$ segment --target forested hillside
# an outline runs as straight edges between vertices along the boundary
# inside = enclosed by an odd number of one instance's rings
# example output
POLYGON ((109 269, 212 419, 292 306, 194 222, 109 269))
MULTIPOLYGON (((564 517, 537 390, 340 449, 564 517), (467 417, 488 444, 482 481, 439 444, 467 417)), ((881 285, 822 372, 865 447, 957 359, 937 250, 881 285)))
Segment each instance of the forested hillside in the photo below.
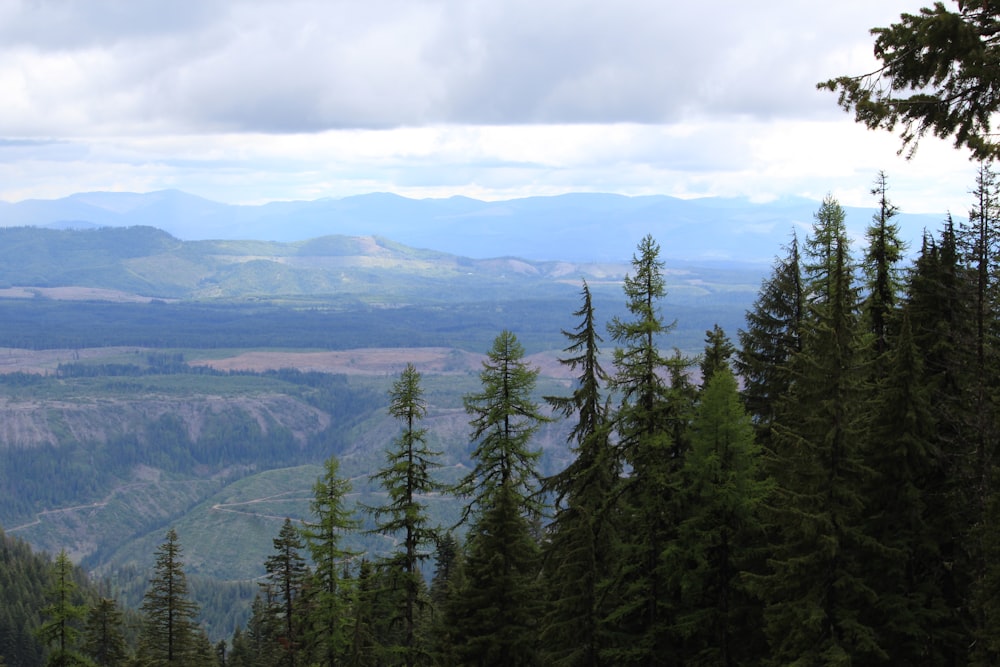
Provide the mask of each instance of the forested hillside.
POLYGON ((563 364, 576 382, 547 385, 511 329, 496 334, 476 377, 467 377, 461 413, 469 449, 458 467, 441 450, 438 381, 408 365, 394 376, 383 412, 395 425, 378 436, 384 446, 363 475, 347 474, 337 453, 307 471, 313 484, 299 496, 235 497, 229 507, 241 511, 255 498, 271 502, 257 592, 248 617, 211 653, 187 577, 206 557, 185 555, 186 527, 164 528, 148 546, 152 575, 140 598, 144 622, 134 647, 140 660, 180 654, 184 663, 266 666, 290 664, 920 664, 996 664, 1000 658, 993 593, 997 579, 997 414, 997 251, 992 226, 1000 193, 993 172, 982 167, 969 223, 927 232, 913 265, 906 266, 884 175, 875 186, 881 204, 857 253, 845 231, 843 210, 834 198, 824 200, 806 237, 791 237, 734 338, 719 326, 706 330, 700 356, 669 349, 674 324, 662 307, 667 291, 659 245, 649 235, 640 242, 623 287, 625 308, 605 323, 597 317, 587 282, 564 331, 563 364), (572 455, 554 468, 542 432, 555 427, 572 455), (161 611, 170 603, 182 610, 173 633, 165 633, 161 611), (436 507, 450 497, 460 510, 447 522, 436 507), (380 548, 357 547, 361 535, 385 539, 380 548))

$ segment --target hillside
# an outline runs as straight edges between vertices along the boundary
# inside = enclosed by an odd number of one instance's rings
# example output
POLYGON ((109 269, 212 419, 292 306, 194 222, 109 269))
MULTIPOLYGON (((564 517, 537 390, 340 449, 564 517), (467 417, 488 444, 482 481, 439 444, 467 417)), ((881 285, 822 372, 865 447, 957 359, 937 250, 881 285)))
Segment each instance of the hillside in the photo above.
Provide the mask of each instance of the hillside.
MULTIPOLYGON (((385 237, 412 247, 428 248, 470 258, 517 257, 537 261, 558 260, 577 263, 628 262, 637 240, 649 232, 663 244, 663 257, 673 261, 769 262, 794 229, 808 230, 820 202, 797 197, 759 203, 743 198, 680 199, 666 196, 624 196, 592 192, 487 202, 463 197, 416 200, 385 193, 309 201, 274 202, 257 206, 221 204, 178 191, 140 193, 84 192, 60 199, 0 203, 0 225, 72 228, 154 226, 184 240, 231 239, 259 239, 292 242, 331 235, 385 237)), ((914 214, 904 208, 897 220, 911 248, 917 248, 923 228, 937 229, 946 213, 914 214)), ((860 242, 874 208, 847 208, 847 229, 860 242)))

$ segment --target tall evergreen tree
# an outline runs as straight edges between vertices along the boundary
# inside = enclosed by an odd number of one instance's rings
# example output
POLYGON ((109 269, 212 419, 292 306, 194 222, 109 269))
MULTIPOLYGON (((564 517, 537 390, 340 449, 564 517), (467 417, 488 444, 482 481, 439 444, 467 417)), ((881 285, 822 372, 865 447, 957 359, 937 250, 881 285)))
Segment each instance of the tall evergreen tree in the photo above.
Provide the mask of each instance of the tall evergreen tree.
POLYGON ((776 260, 772 273, 763 283, 752 308, 746 314, 746 329, 737 331, 740 347, 735 359, 735 369, 744 386, 742 394, 746 406, 755 426, 758 444, 767 450, 771 445, 771 426, 775 418, 779 398, 787 393, 792 383, 789 362, 801 349, 802 325, 805 315, 805 291, 803 286, 800 253, 798 239, 794 234, 784 257, 776 260))
POLYGON ((193 653, 197 631, 195 622, 198 606, 188 596, 187 578, 183 568, 182 551, 176 531, 171 527, 166 534, 165 540, 157 549, 153 576, 150 580, 141 608, 144 620, 140 635, 140 657, 156 667, 171 665, 194 665, 193 653))
POLYGON ((871 607, 867 622, 878 629, 890 664, 949 665, 954 643, 955 622, 942 587, 948 576, 933 524, 934 516, 944 508, 937 472, 940 468, 940 453, 933 438, 935 426, 927 387, 924 383, 922 360, 914 343, 908 315, 904 313, 887 359, 887 373, 873 399, 867 458, 874 472, 868 490, 867 532, 880 548, 872 552, 866 565, 878 604, 871 607))
POLYGON ((705 342, 705 348, 700 365, 702 387, 707 387, 715 372, 724 367, 731 369, 730 360, 735 352, 735 347, 719 325, 715 324, 712 329, 706 331, 705 342))
POLYGON ((461 663, 457 650, 456 629, 458 622, 457 615, 460 611, 458 601, 464 586, 462 556, 458 542, 450 531, 439 537, 435 555, 436 566, 432 580, 429 594, 432 604, 432 618, 429 631, 434 663, 443 667, 453 667, 461 663))
POLYGON ((427 658, 427 649, 417 644, 417 616, 424 601, 420 598, 424 585, 419 563, 431 555, 430 548, 436 543, 437 531, 431 524, 426 505, 419 498, 443 488, 431 475, 431 470, 439 466, 435 459, 441 453, 430 450, 426 442, 426 430, 418 425, 426 414, 420 375, 412 364, 408 364, 390 391, 389 413, 403 424, 403 429, 387 456, 387 467, 372 476, 372 480, 379 481, 388 494, 388 504, 373 508, 377 532, 402 538, 401 549, 381 563, 388 571, 390 582, 401 586, 403 594, 403 607, 399 614, 403 627, 403 644, 391 650, 400 656, 407 667, 427 658))
POLYGON ((573 421, 568 443, 576 456, 566 469, 545 481, 545 488, 555 497, 556 511, 548 530, 544 550, 544 579, 549 606, 543 621, 542 645, 546 664, 592 666, 603 664, 600 651, 607 645, 602 622, 608 611, 602 604, 600 588, 610 575, 615 539, 614 521, 608 504, 619 476, 619 466, 611 445, 608 409, 603 392, 609 378, 600 364, 600 336, 597 332, 590 290, 585 281, 582 290, 583 305, 573 314, 582 319, 572 332, 562 331, 570 344, 564 350, 569 356, 559 361, 579 373, 573 393, 567 397, 545 397, 555 410, 573 421))
POLYGON ((865 576, 866 550, 872 548, 864 531, 864 492, 869 475, 860 445, 863 388, 860 355, 859 297, 844 222, 844 211, 832 197, 826 197, 816 215, 816 223, 806 245, 809 257, 806 274, 810 308, 803 325, 802 351, 792 359, 793 383, 781 406, 773 431, 773 474, 778 483, 772 518, 778 537, 769 573, 756 581, 767 602, 766 621, 773 664, 847 664, 886 657, 875 629, 863 622, 862 611, 876 602, 865 576))
POLYGON ((531 438, 546 419, 531 398, 538 372, 524 361, 524 349, 512 332, 504 331, 497 336, 480 373, 482 391, 465 396, 466 411, 472 416, 473 470, 459 483, 460 492, 470 499, 465 515, 471 518, 465 566, 465 587, 458 601, 461 611, 457 616, 464 661, 480 665, 529 665, 537 663, 537 620, 540 610, 538 584, 538 548, 533 533, 533 520, 540 512, 535 465, 540 452, 530 449, 531 438))
POLYGON ((925 233, 921 250, 909 275, 905 308, 911 324, 913 342, 923 367, 922 386, 926 389, 933 425, 929 437, 931 446, 939 455, 927 486, 935 491, 926 498, 934 510, 929 518, 936 545, 946 566, 941 574, 941 586, 949 609, 953 610, 952 623, 942 620, 938 631, 949 634, 954 639, 942 652, 952 656, 953 665, 968 664, 969 593, 973 568, 968 552, 968 535, 975 522, 974 504, 968 495, 972 473, 968 447, 972 408, 970 370, 974 363, 972 294, 959 254, 954 225, 949 215, 937 239, 925 233))
POLYGON ((356 554, 342 547, 342 537, 359 525, 345 499, 351 488, 350 481, 339 477, 339 463, 334 456, 324 462, 324 473, 313 486, 313 499, 310 503, 312 521, 305 523, 302 533, 313 563, 310 587, 309 613, 304 634, 310 652, 324 667, 333 667, 346 651, 349 643, 347 609, 348 591, 342 590, 347 582, 342 581, 342 569, 346 560, 356 554))
POLYGON ((1000 519, 991 508, 998 493, 993 479, 999 460, 997 417, 997 384, 1000 373, 997 356, 998 283, 997 279, 1000 208, 1000 185, 991 166, 983 162, 978 170, 968 224, 961 227, 958 237, 960 249, 963 253, 972 297, 974 359, 971 366, 970 389, 971 414, 969 452, 971 476, 968 480, 969 502, 975 513, 968 543, 973 579, 970 598, 976 642, 971 661, 979 665, 996 664, 1000 659, 1000 631, 996 627, 998 620, 995 597, 1000 579, 1000 566, 993 564, 1000 553, 1000 545, 995 535, 1000 528, 1000 519))
POLYGON ((115 600, 108 598, 102 598, 89 610, 86 620, 83 649, 93 660, 96 664, 102 667, 118 667, 124 664, 128 654, 126 641, 122 630, 124 621, 122 613, 115 600))
POLYGON ((873 359, 877 362, 888 350, 891 334, 890 325, 903 287, 898 264, 902 260, 905 246, 899 237, 899 225, 892 220, 898 215, 898 208, 888 200, 888 176, 880 170, 871 193, 878 198, 878 209, 866 231, 867 243, 863 264, 866 294, 862 307, 866 329, 872 337, 873 359))
POLYGON ((659 305, 666 292, 658 244, 648 234, 640 243, 632 261, 634 274, 625 277, 624 287, 630 319, 613 318, 608 329, 617 346, 612 354, 616 369, 610 386, 622 397, 615 421, 622 461, 631 471, 615 494, 623 538, 620 543, 608 592, 613 607, 607 619, 612 641, 604 656, 610 664, 674 664, 675 658, 670 640, 674 597, 669 590, 670 576, 663 564, 660 554, 676 533, 675 509, 671 492, 672 478, 681 465, 680 444, 670 440, 678 415, 669 402, 667 378, 673 363, 661 354, 658 340, 674 327, 664 323, 659 305))
POLYGON ((78 587, 73 576, 73 566, 65 550, 61 550, 57 556, 53 565, 51 582, 46 592, 49 603, 41 612, 45 620, 36 631, 38 638, 45 644, 53 647, 45 665, 53 667, 68 667, 74 665, 85 665, 87 661, 77 649, 76 644, 80 633, 78 622, 83 619, 87 609, 76 600, 78 587))
POLYGON ((300 612, 303 589, 308 573, 304 559, 301 554, 304 545, 296 528, 290 519, 286 517, 277 538, 273 539, 274 553, 265 560, 266 579, 276 594, 276 599, 271 611, 281 621, 282 631, 278 639, 284 651, 283 665, 295 667, 297 653, 300 643, 300 612))
POLYGON ((685 458, 677 486, 682 511, 677 538, 664 549, 664 559, 669 564, 681 596, 674 632, 681 638, 684 665, 735 665, 756 664, 766 649, 762 628, 761 605, 748 589, 744 576, 759 563, 764 534, 760 510, 770 491, 770 483, 763 480, 759 470, 759 452, 754 440, 753 427, 740 400, 736 380, 724 362, 716 367, 701 394, 691 429, 692 446, 685 458))

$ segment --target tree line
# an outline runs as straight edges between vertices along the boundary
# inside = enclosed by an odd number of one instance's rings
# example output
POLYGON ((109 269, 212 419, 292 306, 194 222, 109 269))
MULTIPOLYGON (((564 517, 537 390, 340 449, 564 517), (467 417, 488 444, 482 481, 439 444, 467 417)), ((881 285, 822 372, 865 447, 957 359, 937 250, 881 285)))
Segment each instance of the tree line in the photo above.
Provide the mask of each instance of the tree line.
MULTIPOLYGON (((674 325, 660 310, 666 291, 659 244, 649 235, 640 242, 623 286, 627 313, 608 322, 609 358, 586 282, 562 360, 577 376, 569 395, 535 398, 536 377, 514 332, 498 334, 483 363, 479 390, 465 396, 471 457, 466 475, 448 487, 435 480, 436 457, 421 421, 427 411, 419 373, 409 365, 391 387, 389 411, 401 426, 374 478, 385 492, 383 505, 355 508, 346 503, 350 486, 332 457, 314 486, 309 518, 299 524, 286 519, 274 542, 249 623, 213 648, 198 628, 186 590, 180 544, 173 530, 161 546, 142 609, 145 620, 132 660, 97 664, 273 666, 288 665, 987 665, 1000 663, 1000 560, 997 425, 1000 186, 987 165, 979 170, 968 222, 925 233, 913 263, 907 266, 884 173, 874 183, 878 207, 859 255, 845 232, 843 208, 828 196, 803 242, 795 234, 767 277, 734 343, 719 326, 706 332, 704 352, 696 358, 662 347, 674 325), (539 477, 532 437, 550 419, 568 419, 573 462, 557 475, 539 477), (360 529, 359 510, 395 545, 384 557, 353 553, 343 548, 343 536, 360 529), (440 492, 458 495, 465 506, 460 531, 431 525, 424 499, 440 492)), ((61 615, 51 610, 39 634, 55 657, 69 650, 51 626, 61 615)))

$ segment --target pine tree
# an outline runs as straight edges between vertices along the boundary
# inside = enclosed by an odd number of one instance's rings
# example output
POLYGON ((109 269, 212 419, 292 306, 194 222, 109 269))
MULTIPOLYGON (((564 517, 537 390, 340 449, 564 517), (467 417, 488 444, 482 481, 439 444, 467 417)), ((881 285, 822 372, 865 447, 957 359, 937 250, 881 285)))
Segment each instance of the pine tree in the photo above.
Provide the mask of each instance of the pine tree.
POLYGON ((700 363, 702 387, 707 387, 715 372, 723 367, 729 368, 730 359, 735 352, 735 348, 720 326, 716 323, 712 329, 706 331, 705 342, 705 350, 700 363))
POLYGON ((855 268, 851 260, 842 207, 828 196, 817 213, 813 232, 806 245, 810 261, 806 270, 810 309, 803 325, 802 351, 792 359, 793 384, 783 402, 773 429, 774 444, 771 474, 778 480, 772 517, 778 537, 770 573, 756 580, 759 592, 765 597, 767 630, 774 664, 844 664, 886 657, 875 629, 863 622, 863 610, 876 602, 865 573, 866 550, 872 548, 864 531, 864 491, 871 472, 865 464, 861 447, 861 399, 863 395, 858 291, 854 283, 855 268))
POLYGON ((464 571, 466 584, 458 601, 461 612, 457 616, 464 660, 481 665, 530 665, 536 663, 539 594, 536 583, 538 568, 538 548, 533 535, 533 520, 539 513, 535 465, 539 452, 528 448, 532 437, 546 418, 531 399, 538 371, 524 362, 524 350, 512 332, 504 331, 497 336, 480 373, 482 391, 465 396, 466 411, 472 416, 473 470, 459 483, 460 492, 470 499, 464 515, 471 518, 464 571))
POLYGON ((867 458, 874 472, 868 491, 867 532, 881 548, 871 554, 866 565, 878 603, 870 609, 869 623, 878 629, 891 664, 948 664, 955 624, 941 585, 948 577, 933 525, 934 517, 944 507, 936 474, 940 467, 940 453, 933 439, 935 426, 927 387, 924 383, 923 364, 913 340, 908 314, 904 313, 887 359, 887 373, 873 401, 867 458))
POLYGON ((376 627, 377 621, 375 609, 378 592, 374 569, 371 562, 363 558, 360 563, 356 585, 352 589, 352 619, 349 649, 344 663, 350 667, 376 667, 381 664, 380 656, 382 652, 378 640, 376 627))
POLYGON ((345 561, 356 554, 343 548, 342 539, 347 532, 358 527, 358 522, 353 516, 353 510, 346 506, 345 499, 351 488, 350 481, 339 477, 339 463, 334 456, 324 462, 324 473, 313 486, 313 499, 309 505, 313 521, 305 523, 303 535, 314 565, 311 579, 308 622, 304 632, 308 647, 323 666, 333 667, 346 650, 349 642, 346 598, 350 592, 342 590, 347 582, 342 581, 341 573, 345 561))
POLYGON ((669 564, 681 596, 674 632, 682 638, 684 665, 731 665, 756 664, 766 647, 762 631, 761 604, 748 590, 744 574, 756 568, 765 534, 759 510, 770 492, 770 483, 762 480, 759 468, 759 451, 754 441, 753 427, 740 400, 736 381, 727 364, 723 363, 715 368, 708 383, 702 390, 691 429, 692 446, 685 458, 677 487, 682 510, 677 538, 664 549, 664 559, 669 564))
POLYGON ((432 527, 425 503, 419 498, 442 488, 431 476, 430 471, 439 465, 434 458, 440 454, 429 449, 426 442, 426 429, 417 426, 426 414, 420 375, 412 364, 408 364, 390 391, 389 414, 404 424, 402 432, 387 455, 387 467, 371 477, 379 482, 388 494, 388 504, 371 509, 376 521, 376 533, 402 537, 402 548, 379 564, 390 573, 390 582, 401 587, 403 592, 403 607, 397 613, 403 625, 403 644, 393 648, 392 652, 401 656, 405 665, 411 667, 419 660, 426 658, 427 650, 417 645, 416 627, 419 608, 424 602, 420 594, 424 587, 419 563, 430 556, 429 548, 436 542, 436 530, 432 527))
POLYGON ((458 624, 459 604, 461 592, 464 588, 463 564, 459 544, 450 531, 439 537, 435 555, 436 566, 432 580, 429 594, 432 604, 432 618, 429 632, 433 651, 434 663, 443 667, 452 667, 461 663, 457 651, 456 628, 458 624))
POLYGON ((787 393, 792 382, 789 366, 790 359, 801 350, 802 325, 805 314, 805 293, 802 280, 798 239, 793 235, 784 258, 777 259, 771 276, 764 281, 752 309, 746 313, 746 329, 737 331, 740 347, 735 359, 735 370, 744 383, 742 395, 757 432, 757 441, 765 450, 771 447, 771 426, 775 418, 779 398, 787 393))
POLYGON ((969 490, 972 473, 968 452, 969 426, 972 422, 970 394, 974 322, 971 289, 959 256, 954 225, 949 215, 937 240, 926 234, 908 281, 905 308, 910 321, 914 346, 923 368, 921 384, 925 389, 933 423, 929 438, 932 449, 938 453, 937 463, 926 486, 936 491, 926 499, 934 509, 929 517, 933 536, 943 567, 940 585, 949 609, 954 610, 951 622, 941 621, 937 634, 951 636, 951 642, 941 650, 943 654, 952 656, 953 664, 968 664, 968 628, 972 623, 969 613, 970 573, 974 570, 968 552, 968 536, 975 519, 969 490))
POLYGON ((610 575, 615 532, 609 501, 619 476, 619 466, 611 446, 608 407, 602 391, 609 379, 600 363, 600 337, 597 333, 590 291, 585 281, 582 290, 583 305, 574 315, 582 318, 573 332, 562 331, 571 344, 563 350, 571 356, 559 361, 579 373, 574 391, 570 397, 545 397, 547 401, 566 418, 576 418, 568 438, 575 457, 566 469, 545 481, 545 488, 556 498, 556 512, 548 529, 544 550, 544 578, 549 607, 542 623, 542 644, 547 665, 602 665, 600 654, 606 643, 602 622, 607 613, 601 602, 600 587, 610 575))
POLYGON ((124 664, 127 654, 127 645, 122 631, 123 623, 123 615, 114 599, 102 598, 89 610, 86 621, 84 640, 84 650, 100 667, 117 667, 124 664))
POLYGON ((278 639, 284 650, 284 658, 281 664, 296 667, 296 656, 300 643, 300 610, 303 587, 308 574, 304 559, 300 553, 304 546, 296 528, 289 518, 286 518, 277 538, 273 539, 274 553, 265 561, 266 578, 270 587, 276 594, 276 599, 271 612, 281 620, 282 632, 278 639))
POLYGON ((612 608, 607 620, 613 638, 604 658, 611 664, 673 664, 675 657, 670 639, 674 596, 669 589, 670 576, 663 566, 661 552, 675 536, 676 524, 675 508, 671 492, 673 477, 682 464, 680 444, 671 440, 671 431, 679 427, 678 402, 669 403, 667 379, 674 363, 661 354, 657 341, 674 327, 663 322, 659 305, 666 292, 658 244, 648 235, 640 243, 632 261, 634 275, 625 276, 624 289, 631 320, 613 318, 608 329, 617 346, 613 353, 616 370, 610 386, 622 397, 615 421, 622 463, 632 470, 615 494, 623 538, 615 555, 615 568, 607 592, 612 608))
POLYGON ((141 608, 144 620, 140 636, 140 657, 157 666, 192 664, 196 635, 195 618, 199 608, 188 596, 187 578, 183 568, 182 551, 176 531, 172 528, 167 532, 165 541, 157 548, 153 576, 149 583, 141 608))
MULTIPOLYGON (((892 219, 898 215, 898 208, 889 201, 887 175, 883 172, 879 172, 872 194, 878 198, 879 208, 865 233, 868 241, 863 263, 867 296, 862 305, 866 329, 872 337, 872 356, 876 361, 888 351, 890 338, 892 334, 890 327, 902 287, 898 264, 902 259, 906 247, 899 238, 899 226, 892 219)), ((879 372, 876 365, 875 375, 879 372)))
POLYGON ((54 646, 46 663, 48 667, 64 667, 86 664, 86 660, 76 649, 76 643, 80 633, 77 623, 86 615, 86 608, 75 601, 78 588, 73 576, 73 566, 65 550, 61 550, 55 560, 52 571, 52 581, 46 592, 49 603, 42 611, 42 615, 46 619, 36 631, 36 635, 45 645, 54 646))
POLYGON ((996 583, 1000 578, 1000 566, 994 564, 1000 553, 1000 544, 994 534, 1000 529, 1000 517, 991 509, 999 492, 995 487, 994 476, 999 457, 997 420, 997 382, 1000 375, 997 356, 997 315, 998 311, 997 258, 1000 235, 997 228, 1000 217, 1000 185, 990 165, 980 164, 973 195, 976 200, 969 214, 969 222, 960 229, 958 243, 964 257, 972 297, 974 358, 971 368, 969 401, 971 410, 969 463, 971 475, 967 482, 968 500, 975 513, 967 544, 973 576, 970 599, 976 640, 972 654, 972 664, 991 665, 1000 660, 1000 630, 995 628, 999 619, 993 599, 997 591, 996 583))

